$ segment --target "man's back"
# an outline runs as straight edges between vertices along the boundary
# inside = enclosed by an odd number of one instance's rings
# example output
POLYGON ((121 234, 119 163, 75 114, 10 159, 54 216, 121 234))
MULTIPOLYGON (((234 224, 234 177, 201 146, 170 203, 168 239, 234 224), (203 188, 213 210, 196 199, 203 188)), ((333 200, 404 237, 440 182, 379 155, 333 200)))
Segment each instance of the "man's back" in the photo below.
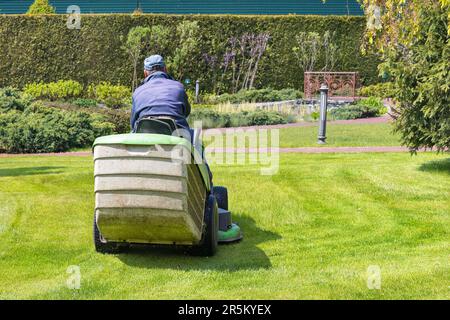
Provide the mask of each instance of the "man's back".
POLYGON ((150 116, 169 116, 175 119, 178 126, 185 129, 189 128, 186 119, 190 113, 191 109, 184 87, 180 82, 174 80, 164 72, 155 72, 146 78, 141 86, 137 88, 133 94, 133 103, 131 121, 131 126, 134 131, 136 121, 143 117, 150 116))

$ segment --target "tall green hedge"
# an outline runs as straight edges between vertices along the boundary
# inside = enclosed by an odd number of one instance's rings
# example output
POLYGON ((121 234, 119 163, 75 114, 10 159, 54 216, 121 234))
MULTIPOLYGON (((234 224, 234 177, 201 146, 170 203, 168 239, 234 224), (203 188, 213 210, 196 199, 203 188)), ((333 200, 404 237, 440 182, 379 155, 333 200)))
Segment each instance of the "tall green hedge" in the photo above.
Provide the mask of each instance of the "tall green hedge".
POLYGON ((271 35, 269 47, 261 61, 256 81, 256 87, 271 87, 277 89, 290 87, 295 88, 303 88, 303 73, 298 66, 292 51, 295 41, 295 35, 301 31, 312 31, 323 33, 328 30, 336 30, 336 41, 339 46, 339 54, 341 58, 337 71, 359 71, 363 85, 377 82, 377 59, 372 56, 366 57, 362 56, 359 50, 365 24, 364 17, 312 16, 289 15, 283 16, 243 16, 221 15, 169 15, 147 14, 138 15, 122 14, 111 14, 107 15, 81 15, 81 29, 67 29, 67 15, 42 15, 38 16, 20 15, 0 15, 0 86, 11 85, 21 87, 28 83, 40 81, 49 82, 64 79, 73 79, 85 84, 107 81, 131 86, 133 68, 127 55, 121 48, 128 32, 134 26, 164 25, 173 29, 171 42, 174 50, 177 44, 175 28, 183 20, 197 20, 201 28, 201 47, 198 54, 198 64, 191 66, 187 73, 192 80, 198 79, 203 80, 203 88, 208 89, 209 84, 206 66, 201 55, 205 53, 213 53, 213 43, 226 40, 232 36, 238 36, 246 32, 256 33, 267 32, 271 35))

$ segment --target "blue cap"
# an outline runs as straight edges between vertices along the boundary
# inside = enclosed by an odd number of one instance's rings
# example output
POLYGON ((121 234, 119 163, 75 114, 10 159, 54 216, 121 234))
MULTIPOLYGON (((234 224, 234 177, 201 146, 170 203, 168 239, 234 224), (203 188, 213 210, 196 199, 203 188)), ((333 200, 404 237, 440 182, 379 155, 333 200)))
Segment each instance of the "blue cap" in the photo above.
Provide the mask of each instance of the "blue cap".
POLYGON ((144 60, 144 69, 150 71, 156 66, 163 67, 165 67, 165 65, 163 57, 159 55, 151 55, 144 60))

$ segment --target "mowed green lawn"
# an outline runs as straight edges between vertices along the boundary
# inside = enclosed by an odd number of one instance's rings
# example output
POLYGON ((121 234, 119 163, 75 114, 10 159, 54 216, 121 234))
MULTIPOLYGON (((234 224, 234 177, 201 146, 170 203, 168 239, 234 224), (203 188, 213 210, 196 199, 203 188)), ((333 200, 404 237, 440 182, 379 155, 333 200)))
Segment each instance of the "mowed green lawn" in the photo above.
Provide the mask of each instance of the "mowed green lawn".
MULTIPOLYGON (((300 126, 284 128, 279 129, 279 147, 284 148, 311 147, 356 147, 379 146, 400 146, 401 144, 399 135, 393 132, 393 126, 389 123, 348 124, 342 124, 328 123, 327 128, 327 144, 322 146, 317 144, 318 130, 318 124, 304 126, 300 126)), ((215 136, 221 131, 205 131, 203 140, 206 145, 216 140, 215 136)), ((240 128, 240 133, 243 129, 247 134, 255 130, 254 127, 248 129, 244 128, 240 128)), ((227 132, 230 134, 233 129, 229 128, 227 132)), ((245 146, 249 146, 248 139, 245 146)), ((267 145, 271 146, 270 139, 267 145)), ((237 147, 245 147, 240 145, 237 147)), ((261 129, 265 129, 263 126, 261 129)))
MULTIPOLYGON (((327 144, 323 147, 336 147, 347 146, 351 147, 374 146, 400 146, 399 134, 393 133, 393 126, 389 123, 350 124, 333 124, 331 123, 327 125, 327 144)), ((288 148, 317 146, 318 124, 313 126, 303 127, 293 127, 280 129, 280 147, 290 147, 288 148)))
POLYGON ((173 299, 407 299, 450 299, 450 250, 450 160, 448 155, 395 153, 391 154, 282 154, 279 175, 262 177, 258 166, 214 166, 215 183, 229 186, 230 206, 245 233, 245 239, 240 244, 221 246, 217 255, 211 258, 191 257, 177 251, 160 249, 152 250, 135 249, 127 254, 105 255, 95 253, 92 242, 92 224, 94 203, 92 161, 90 157, 24 157, 0 158, 0 298, 98 299, 102 298, 173 299), (80 266, 82 287, 78 290, 68 289, 66 282, 69 276, 66 269, 72 265, 80 266), (378 266, 381 271, 381 290, 370 290, 367 285, 368 266, 378 266))

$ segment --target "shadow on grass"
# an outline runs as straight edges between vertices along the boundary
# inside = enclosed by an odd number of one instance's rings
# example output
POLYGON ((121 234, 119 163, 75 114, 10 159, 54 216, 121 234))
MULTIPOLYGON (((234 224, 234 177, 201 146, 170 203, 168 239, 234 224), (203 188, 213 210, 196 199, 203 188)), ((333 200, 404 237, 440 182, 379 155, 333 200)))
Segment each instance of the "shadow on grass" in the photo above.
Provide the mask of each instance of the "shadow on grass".
POLYGON ((431 161, 422 164, 419 168, 420 171, 430 172, 434 172, 445 173, 450 174, 450 158, 446 158, 446 159, 431 161))
POLYGON ((33 175, 57 174, 63 172, 63 171, 59 169, 62 169, 66 167, 56 166, 43 166, 39 167, 32 167, 10 168, 6 168, 0 169, 0 177, 26 176, 33 175))
POLYGON ((280 239, 280 235, 257 227, 253 219, 245 216, 240 216, 236 220, 242 228, 244 235, 244 240, 233 244, 220 245, 217 254, 212 257, 194 257, 187 254, 182 248, 166 247, 132 246, 127 253, 121 254, 118 256, 121 261, 130 266, 152 269, 171 269, 187 271, 188 270, 210 270, 233 271, 244 270, 267 269, 271 268, 271 263, 264 251, 257 247, 257 244, 268 241, 280 239))

